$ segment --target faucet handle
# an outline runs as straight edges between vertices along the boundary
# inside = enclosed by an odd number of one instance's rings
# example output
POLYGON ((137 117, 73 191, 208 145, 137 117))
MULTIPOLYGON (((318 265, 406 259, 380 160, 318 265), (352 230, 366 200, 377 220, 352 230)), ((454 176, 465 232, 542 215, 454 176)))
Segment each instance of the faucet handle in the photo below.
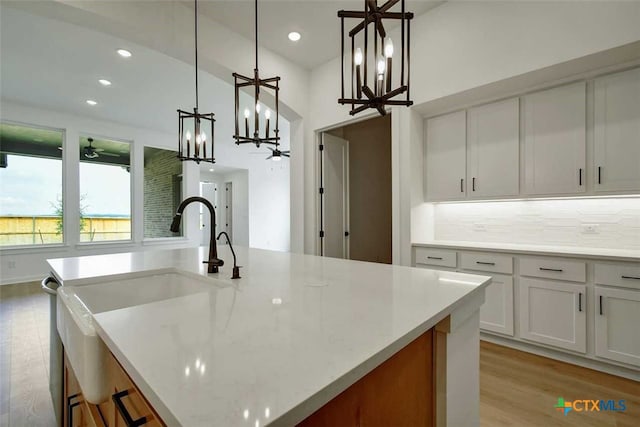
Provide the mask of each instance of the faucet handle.
POLYGON ((224 261, 223 260, 218 258, 213 258, 215 259, 202 261, 203 264, 207 264, 212 265, 219 267, 220 267, 224 265, 224 261))

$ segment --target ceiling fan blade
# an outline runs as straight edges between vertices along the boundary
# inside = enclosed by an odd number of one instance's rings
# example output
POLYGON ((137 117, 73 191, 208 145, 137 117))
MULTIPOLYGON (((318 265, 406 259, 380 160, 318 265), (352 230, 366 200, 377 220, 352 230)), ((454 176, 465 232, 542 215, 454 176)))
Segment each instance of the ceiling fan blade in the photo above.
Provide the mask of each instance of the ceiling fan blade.
POLYGON ((276 151, 274 149, 268 146, 265 148, 267 148, 273 152, 274 151, 276 151))
POLYGON ((273 157, 273 155, 271 155, 267 157, 266 160, 272 159, 273 157))
POLYGON ((290 156, 290 154, 288 153, 282 152, 282 156, 287 157, 289 158, 290 156))
POLYGON ((94 151, 98 152, 102 152, 106 150, 102 148, 96 148, 92 147, 94 151))
POLYGON ((120 154, 114 153, 113 153, 104 152, 99 155, 107 156, 116 157, 120 157, 120 154))

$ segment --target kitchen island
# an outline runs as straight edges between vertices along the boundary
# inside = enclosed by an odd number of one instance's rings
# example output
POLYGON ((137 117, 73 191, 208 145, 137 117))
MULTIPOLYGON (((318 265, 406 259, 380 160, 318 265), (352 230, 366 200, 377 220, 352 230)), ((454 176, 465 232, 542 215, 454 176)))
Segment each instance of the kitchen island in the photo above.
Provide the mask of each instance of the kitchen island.
MULTIPOLYGON (((82 304, 100 338, 165 425, 194 426, 322 425, 329 407, 375 371, 421 339, 428 343, 426 362, 429 378, 424 384, 429 425, 466 426, 479 425, 479 312, 490 277, 236 247, 242 278, 231 281, 232 255, 226 246, 219 247, 219 255, 226 263, 217 274, 207 274, 202 260, 207 258, 206 248, 138 252, 48 260, 52 274, 62 283, 57 304, 82 304), (145 286, 123 308, 109 307, 109 289, 119 289, 118 283, 136 283, 137 277, 170 275, 181 272, 183 281, 200 283, 189 292, 155 298, 145 286), (145 303, 135 303, 142 296, 145 303)), ((377 394, 384 396, 386 386, 378 384, 377 394)), ((59 323, 60 335, 67 334, 59 323)))

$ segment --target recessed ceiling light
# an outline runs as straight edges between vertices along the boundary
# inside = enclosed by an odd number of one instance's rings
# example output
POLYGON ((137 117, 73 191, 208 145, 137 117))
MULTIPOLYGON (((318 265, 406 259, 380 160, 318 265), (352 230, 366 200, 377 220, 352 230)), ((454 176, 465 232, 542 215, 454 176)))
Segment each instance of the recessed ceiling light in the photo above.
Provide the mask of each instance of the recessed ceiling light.
POLYGON ((90 99, 86 100, 86 102, 88 105, 94 106, 97 105, 97 102, 93 100, 90 99))
POLYGON ((209 172, 214 172, 214 170, 215 169, 211 168, 210 167, 209 172))
POLYGON ((295 42, 300 40, 301 36, 302 35, 298 32, 293 31, 288 34, 289 41, 290 40, 295 42))
POLYGON ((128 58, 132 56, 132 53, 129 51, 125 49, 118 49, 117 52, 121 57, 128 58))
POLYGON ((104 79, 100 79, 98 80, 101 85, 106 86, 110 86, 112 84, 111 81, 104 79))

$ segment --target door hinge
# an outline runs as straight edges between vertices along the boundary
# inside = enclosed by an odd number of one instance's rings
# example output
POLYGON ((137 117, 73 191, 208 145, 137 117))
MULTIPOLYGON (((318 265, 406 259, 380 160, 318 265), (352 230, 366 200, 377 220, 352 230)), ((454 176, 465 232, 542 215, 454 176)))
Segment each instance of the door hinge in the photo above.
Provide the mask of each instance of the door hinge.
POLYGON ((319 188, 319 193, 322 194, 324 194, 324 188, 322 187, 319 188))
POLYGON ((323 143, 322 145, 321 143, 319 146, 319 151, 323 151, 324 147, 323 143))
POLYGON ((324 231, 321 230, 319 234, 320 238, 324 238, 324 231))
POLYGON ((344 234, 345 237, 348 237, 349 236, 349 232, 347 231, 345 231, 344 234))

